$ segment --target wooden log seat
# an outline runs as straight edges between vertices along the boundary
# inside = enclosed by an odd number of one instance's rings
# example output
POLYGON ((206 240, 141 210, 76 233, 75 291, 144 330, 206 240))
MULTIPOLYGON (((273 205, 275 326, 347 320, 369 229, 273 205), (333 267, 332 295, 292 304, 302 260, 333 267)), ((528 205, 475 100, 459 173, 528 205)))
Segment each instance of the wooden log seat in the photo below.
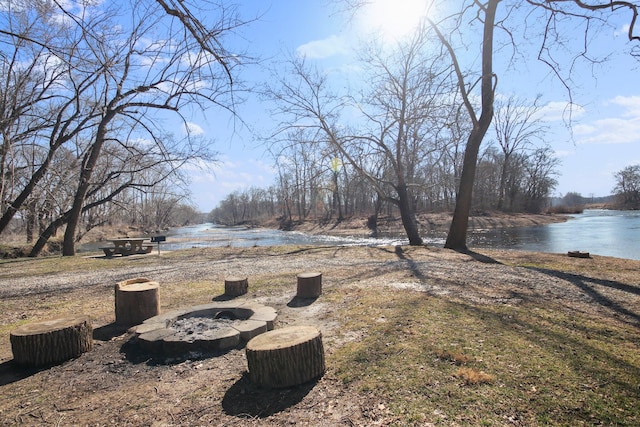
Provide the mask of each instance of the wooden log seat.
POLYGON ((248 278, 244 277, 229 277, 225 279, 225 295, 233 297, 242 295, 248 293, 248 278))
POLYGON ((590 258, 590 253, 588 252, 584 252, 577 250, 575 251, 568 251, 567 255, 570 257, 579 258, 590 258))
POLYGON ((322 292, 322 274, 318 272, 305 272, 297 275, 297 292, 296 296, 300 298, 316 298, 320 296, 322 292))
POLYGON ((115 284, 115 320, 117 324, 130 326, 140 324, 145 320, 160 314, 159 284, 146 278, 134 278, 115 284))
POLYGON ((79 315, 49 320, 45 320, 22 325, 10 333, 10 341, 15 362, 20 366, 29 367, 44 367, 58 364, 79 356, 83 353, 91 350, 93 345, 92 336, 93 328, 89 317, 85 315, 79 315))
POLYGON ((250 380, 256 385, 266 388, 278 388, 289 387, 305 383, 322 376, 325 371, 325 359, 321 333, 317 328, 310 326, 292 326, 266 332, 251 339, 246 346, 246 355, 250 380))

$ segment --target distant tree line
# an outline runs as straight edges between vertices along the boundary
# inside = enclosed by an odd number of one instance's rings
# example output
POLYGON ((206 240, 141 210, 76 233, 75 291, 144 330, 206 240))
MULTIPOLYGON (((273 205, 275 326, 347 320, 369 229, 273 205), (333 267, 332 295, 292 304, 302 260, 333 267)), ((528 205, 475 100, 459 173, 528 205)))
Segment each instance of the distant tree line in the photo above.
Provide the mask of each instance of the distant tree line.
MULTIPOLYGON (((320 150, 309 150, 308 144, 291 144, 288 150, 279 153, 277 183, 267 188, 253 188, 228 194, 209 215, 209 220, 217 223, 231 225, 257 223, 278 217, 283 226, 296 221, 310 219, 325 223, 337 222, 346 217, 362 216, 375 218, 379 215, 398 216, 399 212, 396 206, 380 197, 375 188, 358 173, 336 157, 320 150)), ((548 199, 556 185, 558 162, 550 148, 545 147, 513 153, 508 167, 504 168, 505 156, 496 145, 490 145, 480 157, 474 192, 474 211, 500 210, 506 212, 542 212, 548 205, 548 199), (500 182, 506 183, 502 194, 500 182)), ((410 190, 412 207, 417 212, 448 212, 454 208, 456 193, 456 182, 460 166, 459 158, 461 147, 452 147, 431 157, 431 164, 424 158, 421 177, 416 177, 410 190)), ((381 169, 378 176, 382 178, 389 172, 381 169)))

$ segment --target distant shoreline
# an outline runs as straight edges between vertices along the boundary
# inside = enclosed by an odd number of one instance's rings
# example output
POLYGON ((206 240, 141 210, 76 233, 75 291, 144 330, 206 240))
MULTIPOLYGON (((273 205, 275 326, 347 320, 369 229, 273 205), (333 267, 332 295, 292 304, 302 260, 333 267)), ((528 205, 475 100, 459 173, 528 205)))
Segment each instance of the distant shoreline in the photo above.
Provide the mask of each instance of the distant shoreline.
MULTIPOLYGON (((368 218, 359 216, 346 218, 341 221, 336 220, 323 222, 316 219, 310 219, 299 221, 292 221, 285 224, 281 221, 273 219, 254 225, 267 228, 303 232, 316 235, 318 234, 338 236, 369 236, 373 231, 367 226, 368 218)), ((561 214, 534 214, 518 213, 510 214, 499 212, 488 212, 481 215, 474 215, 469 218, 469 230, 480 230, 535 226, 565 222, 571 219, 571 215, 561 214)), ((417 215, 418 226, 421 234, 426 235, 440 234, 444 235, 448 232, 452 217, 452 213, 428 213, 417 215)), ((393 235, 404 234, 401 219, 398 217, 380 216, 377 229, 379 235, 393 235)))

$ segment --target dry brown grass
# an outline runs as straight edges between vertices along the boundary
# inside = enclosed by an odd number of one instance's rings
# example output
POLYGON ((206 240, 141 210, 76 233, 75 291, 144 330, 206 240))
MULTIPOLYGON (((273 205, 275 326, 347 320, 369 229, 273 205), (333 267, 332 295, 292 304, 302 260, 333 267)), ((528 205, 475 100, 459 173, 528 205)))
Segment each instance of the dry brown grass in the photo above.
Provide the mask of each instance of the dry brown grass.
POLYGON ((472 368, 462 367, 456 371, 455 376, 459 378, 463 379, 466 385, 490 384, 495 381, 495 377, 484 372, 472 368))

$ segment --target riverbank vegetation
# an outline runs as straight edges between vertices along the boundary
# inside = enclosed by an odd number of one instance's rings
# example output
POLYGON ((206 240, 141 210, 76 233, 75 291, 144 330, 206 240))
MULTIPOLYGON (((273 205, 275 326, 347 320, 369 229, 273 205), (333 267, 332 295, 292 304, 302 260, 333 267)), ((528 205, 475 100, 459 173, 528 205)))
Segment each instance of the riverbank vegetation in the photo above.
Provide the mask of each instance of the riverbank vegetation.
POLYGON ((87 257, 44 258, 0 261, 0 419, 13 425, 56 424, 63 425, 132 424, 272 426, 288 424, 326 426, 376 425, 383 426, 467 426, 490 425, 524 426, 599 425, 631 426, 640 424, 640 388, 640 288, 637 282, 640 261, 601 257, 578 259, 562 255, 488 250, 466 255, 442 249, 419 247, 289 247, 207 248, 110 259, 87 257), (288 389, 263 390, 248 381, 243 347, 221 354, 192 354, 173 358, 141 352, 127 332, 114 326, 113 283, 135 276, 146 276, 160 283, 162 311, 209 302, 224 292, 224 276, 240 272, 249 277, 249 293, 242 298, 275 307, 279 312, 275 327, 304 324, 318 327, 323 334, 327 371, 318 381, 288 389), (90 314, 94 327, 94 349, 64 364, 39 370, 24 370, 13 365, 8 335, 11 330, 28 322, 81 312, 90 314), (323 272, 323 293, 318 299, 301 306, 295 303, 295 274, 305 268, 323 272))

